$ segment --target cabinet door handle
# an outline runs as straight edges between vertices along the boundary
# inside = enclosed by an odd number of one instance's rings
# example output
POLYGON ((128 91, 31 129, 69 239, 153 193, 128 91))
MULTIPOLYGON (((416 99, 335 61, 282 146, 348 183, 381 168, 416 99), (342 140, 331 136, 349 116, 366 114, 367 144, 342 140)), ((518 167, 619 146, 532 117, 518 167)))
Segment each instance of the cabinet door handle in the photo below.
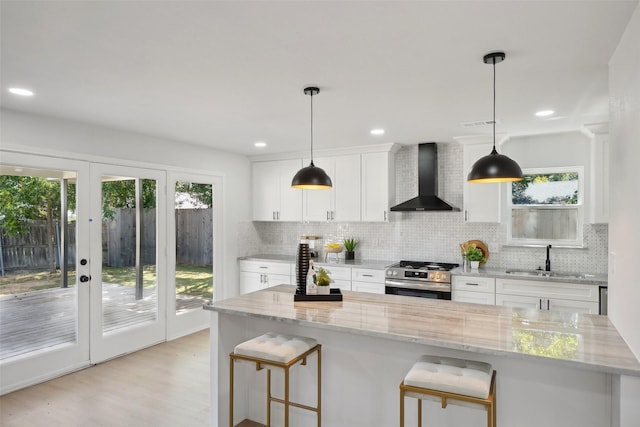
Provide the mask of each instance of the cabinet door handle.
POLYGON ((479 286, 479 284, 477 283, 466 282, 465 284, 471 286, 479 286))
POLYGON ((550 310, 550 301, 551 300, 547 299, 547 310, 550 310))
POLYGON ((335 216, 335 212, 333 211, 331 211, 331 220, 334 220, 335 216))
POLYGON ((326 220, 329 221, 330 219, 330 212, 328 211, 326 211, 326 220))
POLYGON ((464 220, 467 221, 468 219, 468 214, 467 212, 469 211, 465 210, 464 213, 464 220))
POLYGON ((541 311, 542 307, 542 298, 539 298, 539 308, 541 311))
POLYGON ((371 274, 362 274, 363 277, 371 277, 372 279, 373 275, 371 274))
POLYGON ((260 269, 267 269, 270 267, 264 266, 259 266, 260 269))
POLYGON ((276 212, 274 211, 272 211, 272 220, 275 220, 276 218, 276 212))
POLYGON ((276 219, 279 220, 280 220, 280 211, 276 211, 277 216, 276 219))
POLYGON ((387 211, 385 211, 387 210, 383 211, 383 220, 386 221, 387 221, 387 211))

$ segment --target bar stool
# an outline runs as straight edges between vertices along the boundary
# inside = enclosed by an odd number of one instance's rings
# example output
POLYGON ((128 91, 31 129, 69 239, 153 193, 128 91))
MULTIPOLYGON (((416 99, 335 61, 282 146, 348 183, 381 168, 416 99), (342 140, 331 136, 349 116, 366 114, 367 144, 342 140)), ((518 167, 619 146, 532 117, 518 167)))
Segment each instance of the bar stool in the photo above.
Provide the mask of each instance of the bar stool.
POLYGON ((435 356, 422 356, 416 362, 400 384, 400 427, 404 427, 404 404, 405 396, 418 399, 418 427, 422 427, 422 400, 431 400, 440 401, 443 409, 450 403, 464 406, 483 407, 487 410, 487 427, 496 427, 496 411, 495 382, 496 372, 489 363, 435 356))
POLYGON ((241 360, 255 363, 257 372, 267 367, 267 427, 271 427, 271 402, 276 402, 284 405, 284 426, 289 427, 289 407, 292 406, 317 413, 317 426, 321 427, 321 345, 311 338, 278 334, 270 332, 237 345, 230 355, 230 394, 229 427, 233 427, 234 399, 234 362, 241 360), (317 406, 315 407, 289 401, 289 369, 299 362, 303 366, 307 364, 307 357, 317 351, 317 406), (271 368, 284 368, 284 399, 273 397, 271 391, 271 368))

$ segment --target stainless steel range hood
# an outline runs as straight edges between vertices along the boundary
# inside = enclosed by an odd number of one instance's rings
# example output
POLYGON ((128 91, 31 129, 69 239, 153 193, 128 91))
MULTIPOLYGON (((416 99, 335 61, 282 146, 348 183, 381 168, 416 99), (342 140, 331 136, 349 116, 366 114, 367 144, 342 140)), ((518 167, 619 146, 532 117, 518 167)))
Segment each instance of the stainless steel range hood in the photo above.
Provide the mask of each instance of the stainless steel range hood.
POLYGON ((437 148, 436 143, 423 143, 418 145, 418 196, 409 200, 392 207, 390 211, 460 211, 460 209, 450 204, 437 196, 438 182, 438 171, 437 148))

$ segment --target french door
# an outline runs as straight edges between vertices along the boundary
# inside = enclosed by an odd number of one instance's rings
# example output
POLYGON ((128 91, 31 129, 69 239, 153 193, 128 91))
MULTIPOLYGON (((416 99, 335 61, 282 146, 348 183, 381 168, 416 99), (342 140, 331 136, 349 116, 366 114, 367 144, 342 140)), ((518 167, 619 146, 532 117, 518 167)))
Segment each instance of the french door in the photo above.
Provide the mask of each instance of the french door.
POLYGON ((90 285, 90 363, 96 363, 164 341, 166 337, 166 281, 165 274, 166 242, 165 171, 104 164, 91 163, 90 170, 92 196, 90 200, 89 217, 91 244, 91 272, 88 281, 90 285))
POLYGON ((166 222, 166 171, 128 167, 3 151, 0 166, 0 190, 3 216, 0 225, 3 235, 0 246, 0 394, 1 394, 167 340, 166 222))
POLYGON ((88 201, 91 193, 89 183, 89 164, 85 162, 7 152, 3 152, 0 167, 0 188, 3 218, 0 222, 2 233, 0 261, 0 393, 5 393, 90 364, 89 315, 89 283, 80 278, 91 275, 89 262, 90 242, 88 201))

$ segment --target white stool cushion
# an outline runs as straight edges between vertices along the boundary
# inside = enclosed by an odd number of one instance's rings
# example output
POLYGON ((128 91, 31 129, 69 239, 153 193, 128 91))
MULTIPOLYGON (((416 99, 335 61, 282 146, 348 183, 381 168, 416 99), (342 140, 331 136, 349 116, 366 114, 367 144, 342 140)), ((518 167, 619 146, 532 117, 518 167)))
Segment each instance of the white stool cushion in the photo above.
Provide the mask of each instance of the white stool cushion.
POLYGON ((316 340, 311 338, 278 334, 270 332, 239 344, 234 349, 235 354, 259 358, 276 362, 287 363, 310 349, 317 344, 316 340))
POLYGON ((435 390, 486 399, 489 394, 492 372, 492 366, 488 363, 451 358, 425 355, 418 359, 404 379, 404 384, 410 386, 435 390))

